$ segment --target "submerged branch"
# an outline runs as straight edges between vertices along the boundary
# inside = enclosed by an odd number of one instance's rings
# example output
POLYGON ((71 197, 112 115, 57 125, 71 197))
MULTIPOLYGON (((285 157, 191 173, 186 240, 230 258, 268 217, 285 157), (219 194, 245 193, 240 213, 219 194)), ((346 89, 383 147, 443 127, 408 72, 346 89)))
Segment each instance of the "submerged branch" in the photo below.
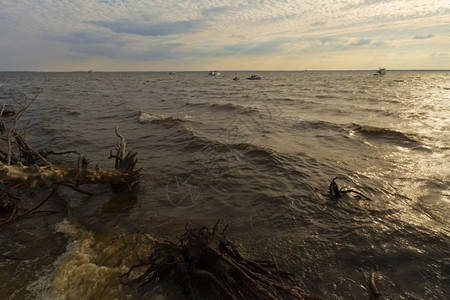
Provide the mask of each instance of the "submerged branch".
POLYGON ((340 178, 338 177, 334 177, 329 186, 330 195, 332 199, 337 200, 341 198, 342 196, 342 194, 353 193, 354 193, 367 200, 373 200, 360 192, 356 190, 352 189, 347 189, 339 188, 339 187, 335 180, 340 178))
POLYGON ((59 187, 61 185, 56 185, 55 187, 48 196, 41 201, 41 203, 31 210, 27 212, 17 216, 9 218, 9 219, 2 223, 0 223, 0 227, 4 226, 17 220, 20 219, 24 218, 33 214, 43 205, 53 196, 59 187))

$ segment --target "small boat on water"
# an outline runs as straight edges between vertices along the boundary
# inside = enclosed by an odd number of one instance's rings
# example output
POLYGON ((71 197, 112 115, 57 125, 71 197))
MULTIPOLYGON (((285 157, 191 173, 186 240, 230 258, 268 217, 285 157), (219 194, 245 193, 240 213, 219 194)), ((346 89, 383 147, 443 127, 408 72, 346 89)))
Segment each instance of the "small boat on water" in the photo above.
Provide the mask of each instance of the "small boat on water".
POLYGON ((173 75, 177 74, 173 71, 169 72, 169 75, 173 75))
POLYGON ((260 80, 261 78, 261 76, 259 75, 252 75, 246 79, 251 80, 260 80))
POLYGON ((220 72, 216 71, 210 71, 208 75, 211 76, 219 76, 222 74, 220 72))
POLYGON ((372 75, 385 75, 386 71, 386 68, 380 68, 372 75))
POLYGON ((235 81, 239 80, 239 76, 238 78, 237 76, 232 79, 235 81))

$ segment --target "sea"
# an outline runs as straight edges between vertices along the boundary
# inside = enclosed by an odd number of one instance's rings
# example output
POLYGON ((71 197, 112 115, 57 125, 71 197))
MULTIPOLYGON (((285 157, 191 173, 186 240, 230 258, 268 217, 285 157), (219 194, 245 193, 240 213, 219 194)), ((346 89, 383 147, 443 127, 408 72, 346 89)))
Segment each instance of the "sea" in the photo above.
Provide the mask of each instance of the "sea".
MULTIPOLYGON (((208 72, 79 72, 53 73, 31 72, 0 72, 0 102, 8 107, 31 103, 16 127, 36 150, 73 153, 46 157, 56 166, 77 168, 82 157, 90 161, 89 167, 113 171, 117 142, 115 126, 126 140, 126 150, 137 152, 137 168, 142 176, 135 189, 119 191, 101 184, 80 186, 88 195, 63 186, 33 215, 0 228, 0 299, 141 299, 137 289, 123 284, 121 276, 133 265, 151 254, 154 240, 175 242, 187 228, 219 225, 243 256, 257 260, 276 259, 279 268, 295 274, 297 285, 324 299, 369 299, 368 281, 372 270, 382 299, 450 299, 450 71, 387 71, 384 76, 375 76, 373 71, 307 71, 221 72, 220 76, 208 76, 208 72), (329 187, 333 179, 344 192, 340 198, 332 197, 329 187), (261 74, 261 80, 246 80, 253 74, 261 74)), ((174 299, 180 297, 176 286, 158 285, 146 295, 145 299, 174 299)), ((49 195, 53 187, 20 198, 21 213, 33 208, 49 195)), ((5 115, 1 118, 10 126, 14 117, 5 115)))

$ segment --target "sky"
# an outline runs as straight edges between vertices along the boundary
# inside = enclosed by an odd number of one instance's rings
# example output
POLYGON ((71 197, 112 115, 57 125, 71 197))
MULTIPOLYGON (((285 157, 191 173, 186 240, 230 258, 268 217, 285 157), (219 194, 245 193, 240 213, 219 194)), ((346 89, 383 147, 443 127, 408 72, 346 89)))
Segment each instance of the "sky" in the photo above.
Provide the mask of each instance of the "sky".
POLYGON ((150 71, 221 70, 369 70, 385 67, 389 69, 450 69, 450 0, 278 0, 55 0, 0 0, 0 71, 150 71))

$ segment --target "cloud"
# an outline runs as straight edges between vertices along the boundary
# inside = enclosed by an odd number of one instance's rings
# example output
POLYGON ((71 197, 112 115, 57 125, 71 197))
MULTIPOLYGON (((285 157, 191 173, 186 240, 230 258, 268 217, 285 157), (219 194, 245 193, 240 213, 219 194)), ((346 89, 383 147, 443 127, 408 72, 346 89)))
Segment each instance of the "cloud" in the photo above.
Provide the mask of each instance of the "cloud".
POLYGON ((412 38, 414 39, 428 39, 433 37, 433 35, 431 34, 427 34, 429 35, 417 35, 412 38))
POLYGON ((448 58, 450 57, 449 53, 432 53, 430 56, 430 57, 435 58, 448 58))
POLYGON ((116 37, 110 35, 93 32, 79 31, 75 31, 73 32, 69 32, 64 35, 50 35, 45 38, 51 40, 57 41, 70 44, 114 44, 118 46, 126 44, 123 42, 118 42, 116 37))
POLYGON ((358 46, 367 45, 371 43, 371 40, 369 39, 360 39, 359 41, 352 43, 350 43, 350 46, 358 46))
POLYGON ((237 54, 246 55, 251 55, 274 54, 281 53, 284 45, 292 40, 292 38, 284 37, 286 38, 277 38, 268 40, 252 41, 246 41, 225 45, 223 48, 224 51, 220 54, 227 55, 239 55, 237 54))
POLYGON ((172 48, 176 48, 181 47, 187 45, 184 43, 177 43, 173 42, 175 43, 166 43, 165 45, 168 47, 172 48))
POLYGON ((109 5, 113 5, 119 3, 124 2, 124 0, 98 0, 100 4, 101 3, 107 4, 109 5))
POLYGON ((382 4, 385 3, 396 2, 399 0, 366 0, 353 4, 349 4, 342 7, 341 10, 353 10, 357 8, 365 7, 370 6, 382 4))
POLYGON ((224 14, 228 12, 232 9, 230 6, 219 6, 215 7, 207 8, 201 10, 202 13, 205 18, 210 18, 215 16, 219 16, 224 14))
POLYGON ((328 23, 325 21, 321 21, 319 22, 315 22, 310 25, 314 27, 318 26, 322 27, 326 25, 328 23))
POLYGON ((100 57, 104 57, 112 59, 123 59, 137 61, 141 61, 158 60, 177 57, 177 49, 179 48, 173 45, 158 44, 144 48, 137 48, 129 47, 125 48, 115 47, 111 45, 103 44, 93 44, 83 45, 73 45, 70 50, 79 54, 85 54, 92 55, 100 57))
POLYGON ((245 36, 240 34, 235 34, 228 36, 231 38, 241 39, 245 39, 245 36))
POLYGON ((116 33, 133 34, 145 36, 164 36, 176 34, 188 34, 198 32, 200 29, 201 22, 195 20, 183 21, 169 22, 151 23, 137 22, 129 20, 121 20, 117 21, 92 21, 89 23, 102 27, 107 28, 116 33))
POLYGON ((261 66, 275 56, 281 61, 290 59, 289 67, 295 65, 295 60, 304 55, 317 58, 321 55, 335 60, 356 53, 374 56, 372 49, 378 46, 377 53, 385 53, 390 57, 408 49, 409 53, 419 52, 428 57, 433 53, 446 53, 448 45, 448 21, 450 10, 439 0, 381 0, 335 1, 319 0, 313 1, 255 0, 199 0, 191 1, 157 0, 148 1, 136 0, 92 0, 74 1, 70 0, 48 1, 19 0, 9 1, 0 1, 0 40, 7 42, 0 43, 0 69, 33 61, 51 62, 62 61, 67 58, 84 59, 90 63, 96 60, 113 59, 118 64, 117 69, 127 68, 130 61, 135 61, 137 65, 151 69, 160 60, 176 62, 193 60, 188 66, 195 66, 194 61, 203 63, 209 58, 215 63, 241 59, 246 69, 246 62, 260 60, 261 66))

